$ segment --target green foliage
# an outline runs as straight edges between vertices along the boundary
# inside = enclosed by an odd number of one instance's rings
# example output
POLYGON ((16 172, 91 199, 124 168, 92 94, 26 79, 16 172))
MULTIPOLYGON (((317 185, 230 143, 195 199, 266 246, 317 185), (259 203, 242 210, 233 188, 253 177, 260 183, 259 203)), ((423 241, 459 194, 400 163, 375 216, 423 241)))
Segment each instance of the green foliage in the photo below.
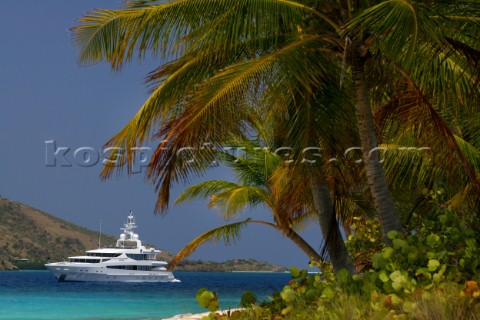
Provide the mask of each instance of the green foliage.
MULTIPOLYGON (((310 265, 325 269, 325 273, 320 273, 309 275, 307 271, 292 266, 290 269, 292 280, 283 288, 281 292, 275 292, 268 302, 264 302, 260 303, 260 307, 264 309, 264 313, 269 314, 287 316, 295 309, 308 304, 313 303, 320 299, 327 301, 333 299, 337 294, 337 288, 342 280, 335 280, 332 271, 332 266, 324 262, 322 263, 316 262, 310 265)), ((349 271, 342 270, 337 274, 337 278, 345 280, 349 271)))
POLYGON ((436 206, 434 210, 422 216, 414 214, 410 225, 414 226, 406 235, 396 231, 387 233, 392 245, 388 247, 378 245, 376 241, 369 241, 371 237, 381 238, 379 225, 376 220, 359 221, 354 225, 355 234, 350 236, 347 243, 357 259, 360 255, 364 273, 351 275, 347 270, 341 270, 334 276, 331 271, 331 266, 324 264, 316 266, 324 273, 310 275, 304 270, 294 267, 290 268, 292 279, 281 291, 276 293, 266 302, 262 302, 255 310, 256 317, 243 319, 272 319, 276 318, 297 319, 313 318, 319 319, 431 319, 477 318, 480 314, 480 289, 478 288, 480 260, 480 235, 471 228, 473 224, 467 216, 460 217, 446 208, 436 206), (450 306, 450 301, 455 302, 455 306, 450 306))
MULTIPOLYGON (((381 229, 379 221, 376 219, 362 219, 358 217, 354 217, 351 229, 355 231, 355 234, 349 236, 346 242, 346 245, 350 253, 353 255, 354 263, 359 271, 371 269, 372 267, 372 256, 384 248, 384 244, 381 240, 381 229)), ((389 231, 389 235, 391 236, 393 231, 389 231)))
POLYGON ((173 258, 169 264, 169 268, 173 268, 178 262, 191 254, 201 245, 208 242, 218 243, 222 238, 227 245, 235 242, 239 238, 241 230, 245 227, 246 224, 255 222, 249 218, 248 219, 241 221, 228 224, 212 229, 202 234, 194 239, 188 244, 173 258))
POLYGON ((475 224, 469 216, 459 216, 441 205, 443 190, 433 191, 425 190, 424 193, 429 195, 431 200, 426 204, 428 210, 423 210, 422 215, 414 213, 410 222, 411 230, 404 235, 396 231, 390 231, 387 235, 393 245, 389 248, 369 239, 374 238, 380 239, 379 223, 374 220, 367 220, 361 223, 354 224, 355 234, 350 236, 347 241, 347 246, 354 257, 357 267, 361 270, 370 270, 378 273, 379 279, 384 283, 382 287, 386 293, 409 291, 419 287, 425 287, 430 288, 437 285, 444 280, 459 283, 475 278, 480 270, 480 250, 479 245, 480 235, 474 231, 475 224), (397 272, 401 272, 404 277, 397 277, 397 272), (389 278, 393 274, 394 280, 389 278))
POLYGON ((200 306, 209 310, 213 312, 219 309, 220 304, 218 301, 218 296, 217 294, 212 292, 205 288, 201 288, 197 291, 196 298, 196 299, 200 306))
POLYGON ((256 298, 253 292, 249 291, 247 291, 242 295, 240 305, 242 307, 248 307, 256 303, 256 298))
POLYGON ((191 254, 201 245, 207 242, 217 243, 222 238, 226 244, 234 243, 238 238, 243 227, 252 223, 264 225, 275 229, 281 232, 293 241, 311 258, 318 260, 322 259, 313 248, 302 239, 300 246, 298 242, 299 236, 295 231, 314 214, 310 208, 308 198, 297 199, 287 205, 284 202, 287 197, 283 187, 279 191, 274 187, 273 174, 279 167, 281 160, 280 156, 258 141, 254 142, 246 139, 231 140, 231 143, 249 147, 242 148, 244 152, 243 156, 235 156, 223 151, 216 151, 216 155, 221 162, 231 168, 236 175, 239 183, 221 180, 213 180, 205 181, 190 187, 180 194, 175 203, 177 204, 197 198, 210 198, 208 206, 218 209, 226 220, 231 220, 248 207, 253 208, 261 204, 270 209, 273 218, 269 221, 247 219, 242 222, 231 223, 209 230, 193 240, 182 249, 170 263, 168 267, 173 268, 177 263, 191 254), (288 207, 295 215, 294 220, 288 211, 282 207, 288 207), (278 195, 282 194, 280 201, 278 195))

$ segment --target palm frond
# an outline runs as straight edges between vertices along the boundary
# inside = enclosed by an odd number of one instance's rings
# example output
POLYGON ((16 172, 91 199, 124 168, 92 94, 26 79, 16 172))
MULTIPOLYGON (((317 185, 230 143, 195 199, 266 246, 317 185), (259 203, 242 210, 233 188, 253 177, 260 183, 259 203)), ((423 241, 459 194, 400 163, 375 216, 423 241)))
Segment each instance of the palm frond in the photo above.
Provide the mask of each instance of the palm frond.
POLYGON ((122 6, 122 7, 126 9, 139 8, 147 7, 153 5, 160 3, 163 0, 124 0, 122 6))
POLYGON ((275 226, 263 221, 251 220, 250 218, 245 220, 225 225, 212 229, 202 234, 194 239, 181 250, 172 260, 168 265, 168 269, 172 270, 178 262, 184 259, 190 255, 200 246, 208 242, 217 243, 223 239, 226 245, 229 245, 236 242, 239 238, 241 230, 249 223, 257 223, 270 226, 275 228, 275 226))
POLYGON ((456 212, 465 213, 478 212, 480 205, 477 194, 472 187, 472 183, 468 183, 462 190, 460 190, 449 199, 445 203, 445 205, 456 212))
MULTIPOLYGON (((284 0, 239 0, 234 2, 223 0, 206 1, 202 0, 190 0, 186 1, 175 1, 165 4, 153 4, 142 1, 134 1, 127 5, 127 9, 117 10, 97 10, 87 14, 78 20, 79 25, 73 28, 75 44, 81 47, 80 56, 80 61, 88 63, 97 62, 105 60, 110 62, 113 68, 121 68, 122 64, 131 59, 136 50, 140 58, 148 51, 159 53, 164 57, 177 56, 183 52, 181 42, 185 45, 189 40, 189 34, 201 28, 209 28, 210 34, 208 42, 213 43, 220 48, 228 47, 229 43, 236 43, 235 39, 246 38, 256 38, 260 35, 275 34, 281 34, 283 30, 295 30, 298 26, 303 24, 303 18, 305 14, 315 15, 332 26, 337 27, 328 17, 299 2, 284 0), (233 16, 229 19, 217 19, 226 12, 240 12, 244 14, 233 16), (169 50, 173 48, 177 50, 173 53, 169 50), (260 13, 263 19, 257 19, 260 13)), ((188 44, 183 49, 188 48, 188 44)))
POLYGON ((211 196, 211 200, 208 207, 213 207, 219 210, 223 214, 226 219, 230 219, 234 218, 247 207, 253 208, 259 204, 264 203, 268 204, 269 201, 267 192, 259 187, 249 186, 238 186, 240 187, 230 190, 226 190, 215 194, 211 196))
POLYGON ((224 152, 219 152, 219 160, 233 170, 241 184, 267 188, 268 184, 268 179, 281 162, 280 156, 271 148, 255 141, 243 140, 237 140, 229 141, 228 145, 235 151, 234 153, 224 152), (238 154, 240 150, 243 154, 238 154))
POLYGON ((229 181, 219 180, 208 180, 189 187, 182 192, 177 198, 174 203, 179 204, 199 198, 207 198, 219 193, 232 191, 242 187, 235 183, 229 181))
POLYGON ((399 0, 392 0, 388 1, 383 1, 373 6, 362 12, 347 23, 345 27, 344 34, 350 38, 354 38, 359 35, 370 38, 366 42, 376 46, 381 47, 383 52, 390 53, 405 59, 407 63, 411 61, 417 44, 417 39, 420 33, 427 32, 430 37, 436 37, 436 33, 432 32, 434 28, 427 19, 423 19, 424 24, 419 23, 421 11, 410 2, 399 0))

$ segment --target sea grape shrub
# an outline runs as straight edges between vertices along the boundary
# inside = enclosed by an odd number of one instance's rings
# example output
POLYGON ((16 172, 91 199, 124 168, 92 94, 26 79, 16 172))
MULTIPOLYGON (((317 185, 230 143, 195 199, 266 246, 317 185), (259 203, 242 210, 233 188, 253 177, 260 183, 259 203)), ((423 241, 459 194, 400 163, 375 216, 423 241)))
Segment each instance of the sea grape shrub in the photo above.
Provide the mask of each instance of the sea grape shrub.
POLYGON ((418 215, 414 216, 416 228, 407 235, 392 231, 387 235, 392 242, 392 247, 387 247, 372 257, 372 268, 377 271, 386 291, 391 291, 390 284, 395 291, 399 291, 399 281, 409 287, 405 282, 410 282, 413 286, 428 289, 443 282, 463 283, 477 278, 480 271, 480 249, 478 243, 479 235, 462 222, 458 216, 444 209, 442 213, 430 219, 424 219, 418 215), (400 271, 404 278, 400 277, 394 281, 391 276, 396 277, 400 271))
MULTIPOLYGON (((371 266, 364 273, 351 276, 343 274, 347 278, 336 283, 342 283, 341 288, 343 292, 354 292, 370 297, 372 307, 386 307, 399 313, 411 314, 415 308, 414 298, 443 294, 452 288, 467 283, 467 289, 461 292, 470 298, 472 303, 478 303, 480 299, 480 292, 474 287, 478 280, 480 271, 480 254, 479 241, 480 235, 471 228, 472 224, 466 218, 452 212, 446 208, 431 206, 434 208, 421 215, 413 213, 410 225, 414 226, 404 234, 391 230, 387 235, 392 244, 371 255, 371 266)), ((368 236, 351 237, 350 247, 366 251, 371 249, 364 245, 360 245, 354 242, 360 239, 365 240, 368 236)))
POLYGON ((475 232, 468 220, 442 207, 437 207, 423 215, 413 214, 410 223, 413 227, 404 234, 394 231, 387 233, 392 245, 387 248, 372 239, 381 239, 380 229, 374 220, 367 223, 358 223, 355 232, 348 241, 349 248, 357 260, 363 273, 351 275, 346 270, 342 270, 333 277, 327 275, 332 273, 327 268, 324 275, 308 275, 305 270, 291 267, 292 280, 271 303, 276 306, 282 306, 280 314, 285 316, 314 302, 322 307, 346 294, 365 298, 373 309, 387 308, 392 311, 392 315, 412 315, 415 308, 415 299, 427 299, 431 296, 437 296, 453 290, 457 296, 463 294, 476 304, 480 301, 480 291, 476 285, 479 279, 480 269, 480 234, 475 232), (466 283, 466 290, 457 290, 466 283))
POLYGON ((269 301, 260 303, 256 311, 257 315, 261 314, 261 319, 278 319, 288 315, 295 309, 305 307, 310 303, 315 302, 319 299, 332 299, 335 295, 335 286, 332 279, 334 279, 332 266, 327 263, 323 263, 313 262, 311 267, 316 266, 326 271, 322 274, 313 274, 309 275, 307 271, 294 267, 290 267, 290 273, 292 278, 286 286, 279 292, 275 292, 272 297, 269 297, 269 301))
POLYGON ((412 224, 416 226, 405 235, 396 231, 390 231, 387 235, 393 246, 383 248, 371 256, 371 266, 368 271, 361 275, 355 275, 351 277, 353 282, 358 282, 357 287, 370 295, 374 290, 380 293, 394 294, 399 297, 421 291, 441 288, 444 283, 455 283, 462 284, 469 280, 477 280, 480 270, 480 249, 478 245, 478 235, 471 229, 456 215, 445 209, 426 217, 414 214, 412 224))
POLYGON ((477 227, 474 219, 467 215, 459 215, 444 207, 443 190, 433 191, 424 191, 429 200, 421 214, 413 213, 405 235, 393 230, 387 235, 393 245, 386 247, 380 241, 381 237, 379 221, 369 220, 362 221, 355 217, 352 229, 356 232, 348 237, 346 243, 349 250, 359 271, 373 271, 378 277, 383 291, 388 293, 406 290, 408 292, 420 287, 427 290, 444 282, 452 282, 462 284, 469 280, 475 279, 480 272, 480 251, 479 247, 480 233, 474 231, 471 227, 477 227))
MULTIPOLYGON (((350 297, 363 301, 372 310, 388 311, 388 319, 415 318, 416 309, 420 302, 428 304, 430 300, 441 301, 457 296, 459 305, 471 304, 473 311, 480 303, 480 290, 478 286, 480 271, 480 233, 473 231, 474 220, 467 216, 461 216, 435 203, 438 199, 432 196, 429 210, 425 211, 421 214, 413 214, 409 223, 412 227, 404 234, 391 230, 387 235, 393 245, 387 247, 382 244, 379 223, 374 220, 361 221, 356 218, 353 229, 355 233, 348 238, 347 245, 354 257, 358 268, 362 273, 352 275, 346 270, 341 270, 334 276, 332 266, 327 263, 314 263, 323 273, 309 274, 304 270, 294 267, 290 268, 291 280, 280 292, 275 292, 269 300, 259 303, 241 313, 241 319, 273 319, 290 318, 299 310, 305 310, 313 305, 326 314, 332 311, 337 301, 350 297)), ((205 294, 203 304, 212 301, 212 295, 205 294)))

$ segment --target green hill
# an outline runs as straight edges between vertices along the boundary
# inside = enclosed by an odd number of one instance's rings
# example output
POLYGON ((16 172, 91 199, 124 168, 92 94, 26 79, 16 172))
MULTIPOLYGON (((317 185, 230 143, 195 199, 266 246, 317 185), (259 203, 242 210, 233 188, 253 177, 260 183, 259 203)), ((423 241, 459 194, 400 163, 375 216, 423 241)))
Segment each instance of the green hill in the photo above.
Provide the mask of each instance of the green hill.
MULTIPOLYGON (((48 261, 63 261, 67 256, 82 255, 84 251, 98 247, 99 232, 93 231, 76 225, 21 203, 8 200, 0 197, 0 270, 13 270, 21 268, 40 268, 48 261)), ((180 263, 175 270, 180 271, 275 271, 281 272, 287 270, 283 266, 273 265, 251 259, 234 259, 222 263, 187 260, 180 263)), ((114 245, 116 241, 115 237, 102 234, 102 246, 114 245)), ((165 251, 158 256, 160 260, 170 261, 174 255, 165 251)))

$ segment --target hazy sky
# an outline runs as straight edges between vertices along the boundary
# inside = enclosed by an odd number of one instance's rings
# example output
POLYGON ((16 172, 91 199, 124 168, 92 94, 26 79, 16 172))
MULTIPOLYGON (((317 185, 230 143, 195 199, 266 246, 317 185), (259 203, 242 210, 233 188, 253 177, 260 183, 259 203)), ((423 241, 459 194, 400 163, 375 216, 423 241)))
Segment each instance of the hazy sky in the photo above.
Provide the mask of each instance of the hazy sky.
MULTIPOLYGON (((106 64, 82 67, 76 63, 76 49, 72 46, 69 28, 75 25, 75 20, 93 8, 117 8, 121 2, 108 0, 97 1, 23 0, 19 1, 0 1, 0 195, 29 205, 77 224, 98 230, 101 219, 103 232, 118 236, 130 209, 136 213, 138 229, 141 239, 162 249, 174 252, 179 250, 192 239, 208 229, 223 224, 224 220, 214 210, 206 209, 206 201, 171 207, 166 216, 155 216, 153 212, 156 196, 152 186, 144 182, 142 174, 101 182, 98 177, 102 166, 83 167, 76 165, 73 150, 87 146, 97 150, 133 116, 148 95, 143 83, 143 77, 159 63, 154 61, 132 62, 120 73, 111 71, 106 64), (57 158, 57 167, 47 167, 47 151, 45 141, 55 141, 57 147, 68 147, 72 149, 65 155, 73 166, 61 167, 57 158)), ((272 229, 253 225, 245 229, 239 243, 227 247, 222 244, 202 246, 192 258, 220 261, 233 258, 253 258, 285 265, 305 266, 308 261, 307 257, 288 240, 272 229)), ((304 235, 317 249, 320 237, 319 227, 315 226, 304 231, 304 235)), ((225 168, 214 168, 204 178, 232 178, 225 168)), ((241 219, 251 216, 268 219, 269 215, 265 209, 259 209, 254 212, 243 215, 241 219)), ((175 197, 185 186, 180 184, 173 192, 175 197)))

